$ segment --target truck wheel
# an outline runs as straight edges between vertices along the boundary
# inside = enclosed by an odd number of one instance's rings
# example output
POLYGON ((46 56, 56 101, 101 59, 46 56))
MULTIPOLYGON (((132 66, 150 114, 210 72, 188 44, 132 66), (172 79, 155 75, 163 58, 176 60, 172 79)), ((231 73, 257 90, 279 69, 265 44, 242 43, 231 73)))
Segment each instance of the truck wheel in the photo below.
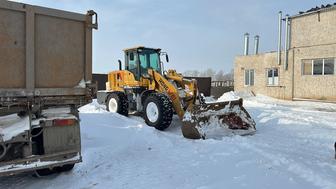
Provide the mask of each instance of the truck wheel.
POLYGON ((59 166, 61 167, 56 167, 55 170, 60 173, 62 172, 66 172, 71 171, 74 167, 75 164, 66 164, 68 165, 59 166))
POLYGON ((125 116, 128 116, 128 102, 127 97, 124 93, 120 92, 114 92, 109 95, 107 100, 106 105, 108 111, 118 113, 125 116))
POLYGON ((145 121, 147 125, 152 126, 159 130, 164 130, 170 126, 172 119, 173 115, 173 111, 172 104, 170 100, 166 95, 157 93, 153 93, 149 95, 145 101, 144 116, 145 121))
POLYGON ((32 175, 35 177, 41 177, 50 175, 56 173, 56 172, 53 168, 52 170, 48 168, 44 168, 44 169, 35 170, 34 174, 32 175))

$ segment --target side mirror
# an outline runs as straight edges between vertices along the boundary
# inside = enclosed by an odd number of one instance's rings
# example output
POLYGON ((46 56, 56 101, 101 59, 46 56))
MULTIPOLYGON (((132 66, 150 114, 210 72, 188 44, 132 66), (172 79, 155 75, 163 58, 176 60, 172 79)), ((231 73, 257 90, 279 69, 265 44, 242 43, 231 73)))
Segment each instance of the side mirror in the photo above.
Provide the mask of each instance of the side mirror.
POLYGON ((119 66, 119 70, 122 70, 122 63, 120 59, 118 59, 119 66))
POLYGON ((165 56, 166 56, 166 62, 169 62, 169 58, 167 53, 165 56))

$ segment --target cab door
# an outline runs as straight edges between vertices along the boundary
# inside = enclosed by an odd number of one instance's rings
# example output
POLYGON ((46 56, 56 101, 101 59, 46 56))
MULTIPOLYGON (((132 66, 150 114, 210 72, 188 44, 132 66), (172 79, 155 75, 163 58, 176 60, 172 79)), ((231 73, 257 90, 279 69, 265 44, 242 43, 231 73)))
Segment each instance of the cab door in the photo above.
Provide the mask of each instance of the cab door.
POLYGON ((125 56, 126 62, 125 66, 126 65, 125 69, 131 72, 132 73, 133 73, 135 79, 138 81, 140 80, 140 75, 139 60, 137 60, 137 52, 135 51, 129 51, 131 52, 126 52, 126 58, 125 56))

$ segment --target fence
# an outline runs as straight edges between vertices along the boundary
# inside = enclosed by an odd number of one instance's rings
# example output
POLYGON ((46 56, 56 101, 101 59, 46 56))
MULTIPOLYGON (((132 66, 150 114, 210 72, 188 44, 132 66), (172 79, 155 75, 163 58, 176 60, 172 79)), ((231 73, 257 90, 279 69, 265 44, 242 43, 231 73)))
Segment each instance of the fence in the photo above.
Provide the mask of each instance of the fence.
POLYGON ((224 81, 212 81, 211 84, 211 96, 214 96, 215 98, 219 98, 222 94, 226 92, 233 91, 234 89, 234 81, 232 80, 226 80, 224 81))

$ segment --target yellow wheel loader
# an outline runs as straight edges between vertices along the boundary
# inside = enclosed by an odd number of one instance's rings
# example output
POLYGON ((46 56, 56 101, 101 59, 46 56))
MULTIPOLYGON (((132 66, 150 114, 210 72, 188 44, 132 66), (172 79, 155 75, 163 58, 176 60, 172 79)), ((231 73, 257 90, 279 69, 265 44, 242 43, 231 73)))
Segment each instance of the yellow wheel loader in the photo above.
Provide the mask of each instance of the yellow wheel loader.
POLYGON ((121 62, 119 59, 119 70, 108 73, 108 80, 105 91, 98 91, 97 96, 98 103, 106 105, 108 111, 118 113, 127 117, 130 111, 138 115, 142 115, 148 125, 154 127, 159 130, 164 130, 170 126, 172 120, 173 114, 177 114, 182 121, 182 132, 184 137, 194 139, 220 137, 224 135, 238 134, 241 135, 251 134, 255 132, 255 123, 246 110, 242 107, 242 99, 233 101, 224 102, 206 103, 200 93, 199 94, 196 80, 185 79, 182 75, 173 70, 164 71, 161 59, 162 55, 169 62, 168 55, 160 49, 150 48, 140 46, 124 50, 125 56, 125 69, 122 69, 121 62))

